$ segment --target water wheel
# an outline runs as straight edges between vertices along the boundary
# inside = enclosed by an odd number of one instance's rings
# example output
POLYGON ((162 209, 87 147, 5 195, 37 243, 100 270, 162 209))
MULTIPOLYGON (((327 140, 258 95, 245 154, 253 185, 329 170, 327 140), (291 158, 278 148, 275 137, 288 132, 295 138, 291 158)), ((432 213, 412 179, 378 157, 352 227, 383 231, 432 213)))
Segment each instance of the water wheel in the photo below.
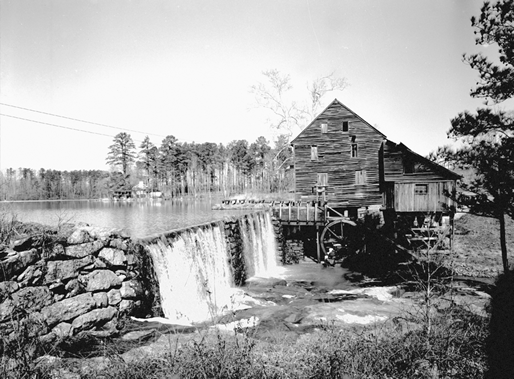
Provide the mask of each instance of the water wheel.
POLYGON ((323 229, 320 235, 320 245, 322 253, 322 257, 328 257, 332 262, 339 261, 350 254, 359 250, 362 246, 362 240, 356 223, 346 219, 338 219, 329 222, 323 229))

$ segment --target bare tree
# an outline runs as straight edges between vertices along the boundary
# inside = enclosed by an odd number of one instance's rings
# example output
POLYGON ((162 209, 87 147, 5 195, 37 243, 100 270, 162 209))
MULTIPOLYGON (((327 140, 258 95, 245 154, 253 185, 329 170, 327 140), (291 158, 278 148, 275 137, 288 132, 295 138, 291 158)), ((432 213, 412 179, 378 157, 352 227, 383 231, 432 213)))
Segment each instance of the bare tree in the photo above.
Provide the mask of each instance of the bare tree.
POLYGON ((304 129, 307 125, 317 114, 323 98, 327 93, 338 90, 342 90, 347 87, 347 79, 334 77, 333 73, 316 79, 311 83, 307 83, 309 100, 301 99, 296 100, 291 97, 291 91, 293 88, 290 76, 282 73, 275 69, 271 70, 267 70, 262 73, 266 80, 255 85, 251 86, 251 91, 254 95, 257 106, 268 110, 271 114, 269 122, 271 128, 277 130, 278 134, 286 135, 288 138, 304 129))
POLYGON ((331 74, 317 78, 312 83, 308 83, 307 87, 309 92, 311 102, 311 106, 310 113, 311 119, 315 117, 319 112, 322 98, 329 92, 336 91, 340 91, 345 89, 348 85, 346 78, 334 77, 333 71, 331 74))

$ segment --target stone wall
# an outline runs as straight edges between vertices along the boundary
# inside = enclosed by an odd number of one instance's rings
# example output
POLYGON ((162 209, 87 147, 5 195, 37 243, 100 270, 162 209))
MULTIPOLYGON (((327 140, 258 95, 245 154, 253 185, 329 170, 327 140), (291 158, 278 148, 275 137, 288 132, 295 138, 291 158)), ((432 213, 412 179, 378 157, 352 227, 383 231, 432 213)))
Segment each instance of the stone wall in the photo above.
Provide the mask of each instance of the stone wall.
POLYGON ((129 237, 121 232, 86 226, 71 227, 65 232, 51 232, 47 230, 38 234, 16 240, 11 245, 0 250, 0 332, 9 334, 19 320, 29 318, 40 323, 40 335, 51 334, 62 336, 75 335, 85 330, 98 335, 107 335, 116 332, 117 322, 121 315, 137 312, 141 306, 144 293, 139 279, 141 266, 129 237))
POLYGON ((284 240, 284 253, 283 257, 284 264, 298 264, 304 257, 304 241, 300 240, 284 240))
POLYGON ((277 218, 273 216, 272 221, 277 242, 277 249, 278 257, 279 261, 283 264, 289 264, 289 263, 286 257, 286 250, 285 246, 286 242, 283 231, 283 227, 278 218, 277 218))
POLYGON ((240 227, 240 225, 237 218, 226 218, 224 221, 225 238, 230 258, 229 258, 233 273, 234 282, 236 286, 243 286, 247 278, 246 267, 244 259, 243 244, 240 227))

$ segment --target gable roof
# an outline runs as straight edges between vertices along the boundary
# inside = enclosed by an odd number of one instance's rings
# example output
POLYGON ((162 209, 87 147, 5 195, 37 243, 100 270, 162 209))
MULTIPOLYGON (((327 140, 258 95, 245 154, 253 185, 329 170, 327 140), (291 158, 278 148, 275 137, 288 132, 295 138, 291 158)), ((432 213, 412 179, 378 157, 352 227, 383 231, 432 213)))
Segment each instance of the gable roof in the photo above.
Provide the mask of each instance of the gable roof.
POLYGON ((397 144, 389 139, 386 139, 385 143, 394 145, 393 147, 412 156, 417 160, 430 167, 436 172, 440 173, 442 176, 449 177, 455 180, 460 179, 462 176, 420 155, 410 149, 402 143, 397 144))
POLYGON ((386 138, 386 136, 370 124, 356 113, 335 98, 332 102, 309 123, 306 128, 303 129, 291 142, 291 144, 294 144, 297 139, 304 133, 304 131, 311 127, 311 125, 315 123, 328 109, 334 105, 338 105, 344 108, 351 113, 361 121, 374 130, 384 138, 386 138))

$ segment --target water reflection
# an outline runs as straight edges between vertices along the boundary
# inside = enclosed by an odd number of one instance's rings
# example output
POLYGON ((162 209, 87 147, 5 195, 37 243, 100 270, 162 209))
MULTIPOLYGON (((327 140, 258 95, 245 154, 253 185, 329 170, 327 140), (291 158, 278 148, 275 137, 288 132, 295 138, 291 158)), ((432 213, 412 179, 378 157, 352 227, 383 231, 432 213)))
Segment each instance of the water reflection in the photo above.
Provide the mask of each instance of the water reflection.
POLYGON ((228 215, 241 214, 243 211, 214 211, 210 208, 218 199, 212 199, 165 201, 155 200, 127 202, 105 202, 93 200, 16 202, 0 203, 0 210, 13 212, 20 221, 35 222, 54 226, 63 222, 85 222, 92 225, 113 228, 124 229, 133 236, 141 237, 183 227, 221 219, 228 215))

